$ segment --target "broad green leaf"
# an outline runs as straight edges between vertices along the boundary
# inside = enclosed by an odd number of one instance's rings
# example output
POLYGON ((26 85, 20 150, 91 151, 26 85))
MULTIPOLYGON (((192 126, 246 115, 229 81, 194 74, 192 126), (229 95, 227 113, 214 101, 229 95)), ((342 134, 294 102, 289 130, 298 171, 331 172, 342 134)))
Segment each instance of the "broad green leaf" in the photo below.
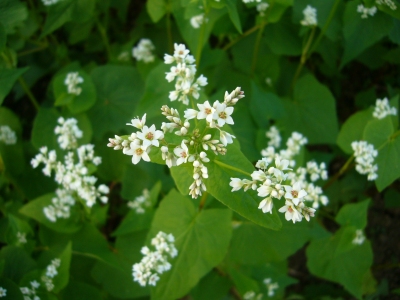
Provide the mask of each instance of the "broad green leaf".
POLYGON ((157 284, 151 291, 152 295, 152 299, 177 299, 185 295, 199 282, 200 278, 206 274, 214 267, 219 264, 225 255, 228 247, 231 236, 231 211, 224 209, 213 209, 203 210, 199 212, 193 204, 190 198, 183 196, 173 189, 161 202, 153 221, 151 229, 148 236, 148 241, 152 238, 160 231, 174 235, 175 239, 175 245, 178 250, 178 256, 170 261, 172 268, 160 276, 160 280, 157 284))
POLYGON ((60 259, 61 263, 58 269, 57 268, 58 273, 53 279, 54 288, 54 292, 56 293, 63 289, 63 288, 67 286, 70 276, 70 271, 69 273, 71 259, 72 251, 72 246, 70 241, 57 259, 58 258, 60 259))
POLYGON ((92 79, 97 91, 97 102, 91 109, 88 114, 93 126, 97 130, 93 132, 97 139, 102 139, 104 134, 108 132, 115 134, 122 129, 126 128, 125 124, 131 121, 137 102, 141 97, 143 92, 143 83, 139 74, 135 68, 122 66, 110 65, 106 65, 95 68, 91 73, 92 79))
POLYGON ((361 14, 357 12, 358 1, 351 1, 346 4, 345 12, 343 16, 343 32, 345 44, 344 48, 344 52, 340 67, 341 68, 364 51, 364 50, 372 45, 388 34, 393 25, 392 18, 385 14, 377 12, 373 17, 365 18, 361 18, 361 14), (375 29, 379 27, 379 31, 375 29))
POLYGON ((239 15, 238 12, 236 2, 236 0, 226 0, 226 6, 228 10, 229 16, 236 29, 237 29, 240 34, 242 34, 242 28, 239 15))
POLYGON ((356 203, 347 204, 342 207, 339 212, 336 216, 335 219, 340 225, 345 226, 349 225, 353 226, 358 229, 364 229, 367 224, 367 213, 368 207, 370 203, 369 199, 362 202, 356 203))
POLYGON ((8 278, 2 277, 0 277, 0 287, 1 287, 6 290, 6 298, 4 299, 23 300, 24 300, 24 297, 21 292, 19 286, 8 278))
MULTIPOLYGON (((353 295, 359 299, 365 292, 363 282, 366 275, 369 271, 373 259, 371 246, 369 240, 360 245, 353 245, 348 239, 348 230, 339 230, 334 236, 321 239, 313 240, 308 247, 306 251, 307 255, 307 266, 311 273, 325 279, 340 283, 353 295), (347 241, 347 245, 343 243, 347 241)), ((353 227, 354 236, 355 238, 355 230, 353 227)))
POLYGON ((1 105, 5 98, 11 90, 16 80, 24 73, 30 68, 28 67, 24 67, 26 68, 14 69, 6 69, 0 68, 0 105, 1 105))
POLYGON ((363 140, 365 140, 369 143, 373 144, 376 149, 380 148, 383 144, 387 142, 390 137, 394 132, 395 128, 391 118, 387 117, 383 119, 374 119, 369 121, 366 126, 364 130, 363 140))
POLYGON ((234 283, 235 287, 242 296, 244 296, 246 292, 250 291, 254 291, 256 293, 260 292, 259 291, 259 287, 257 283, 257 281, 246 275, 234 268, 230 268, 228 271, 231 278, 234 283))
POLYGON ((258 265, 276 261, 280 261, 284 260, 303 246, 309 239, 311 234, 309 224, 304 222, 294 224, 285 220, 281 214, 281 219, 283 224, 281 231, 274 231, 257 225, 252 223, 241 223, 234 229, 229 254, 230 259, 240 264, 253 265, 258 265))
POLYGON ((327 87, 321 84, 311 75, 307 75, 298 80, 294 89, 294 97, 293 101, 286 99, 284 103, 286 111, 286 115, 280 124, 289 132, 297 131, 303 134, 308 140, 310 144, 315 144, 326 143, 333 144, 336 140, 338 132, 338 124, 335 105, 335 99, 327 87))
POLYGON ((213 270, 201 279, 199 283, 194 287, 190 293, 190 295, 194 300, 213 299, 223 299, 225 295, 227 295, 233 283, 225 276, 220 275, 218 272, 213 270))
POLYGON ((289 4, 285 3, 279 3, 279 1, 275 1, 269 8, 268 6, 268 12, 266 15, 266 21, 270 24, 279 22, 281 18, 285 12, 289 7, 289 4))
POLYGON ((70 280, 68 286, 64 289, 61 291, 62 299, 87 300, 85 299, 98 300, 102 300, 101 292, 95 287, 86 283, 73 280, 70 280))
POLYGON ((2 261, 2 276, 11 280, 15 282, 19 282, 25 274, 32 270, 36 268, 36 263, 24 249, 20 247, 14 246, 6 246, 1 249, 0 254, 0 261, 2 261))
POLYGON ((354 141, 359 141, 363 139, 364 130, 369 121, 373 119, 372 112, 372 108, 367 110, 358 112, 349 117, 342 126, 337 139, 337 143, 341 149, 345 152, 349 154, 354 153, 350 144, 354 141))
POLYGON ((7 38, 6 35, 5 29, 3 24, 2 23, 1 21, 0 23, 0 53, 2 52, 5 47, 7 38))
POLYGON ((148 0, 146 3, 146 5, 147 11, 151 18, 154 23, 158 22, 166 13, 168 9, 168 8, 167 4, 165 0, 148 0))
POLYGON ((59 218, 55 223, 49 220, 44 213, 43 209, 48 206, 52 204, 52 200, 56 195, 53 193, 42 196, 29 202, 20 209, 19 212, 26 216, 32 218, 49 228, 58 232, 65 233, 70 233, 78 231, 82 226, 79 213, 78 203, 75 204, 75 206, 71 207, 71 215, 68 219, 59 218))
POLYGON ((22 3, 18 0, 2 0, 0 3, 0 22, 4 25, 5 33, 10 34, 16 33, 15 32, 16 27, 21 27, 22 23, 28 16, 28 11, 25 3, 22 3))
MULTIPOLYGON (((241 151, 234 146, 230 145, 227 149, 227 155, 218 157, 206 164, 208 171, 209 178, 204 180, 208 192, 225 205, 249 220, 261 226, 275 230, 279 230, 282 225, 275 208, 272 214, 264 214, 257 208, 262 199, 258 197, 256 192, 250 189, 246 192, 240 190, 232 193, 230 184, 232 178, 250 178, 250 174, 255 170, 253 166, 242 153, 241 151)), ((180 192, 186 196, 189 192, 189 187, 193 181, 192 177, 193 169, 190 163, 176 167, 171 168, 171 173, 180 192)))
POLYGON ((52 83, 55 100, 55 106, 60 106, 67 105, 72 114, 77 114, 83 112, 87 110, 95 104, 96 100, 96 90, 90 76, 83 71, 78 69, 73 71, 78 73, 78 76, 84 80, 76 86, 82 89, 81 93, 78 95, 73 94, 69 94, 67 86, 64 82, 69 72, 62 72, 58 74, 55 78, 52 83))
POLYGON ((389 185, 395 180, 400 177, 400 136, 396 134, 396 136, 391 137, 383 147, 378 151, 378 155, 375 160, 375 163, 378 164, 378 177, 375 181, 377 187, 380 192, 389 185))

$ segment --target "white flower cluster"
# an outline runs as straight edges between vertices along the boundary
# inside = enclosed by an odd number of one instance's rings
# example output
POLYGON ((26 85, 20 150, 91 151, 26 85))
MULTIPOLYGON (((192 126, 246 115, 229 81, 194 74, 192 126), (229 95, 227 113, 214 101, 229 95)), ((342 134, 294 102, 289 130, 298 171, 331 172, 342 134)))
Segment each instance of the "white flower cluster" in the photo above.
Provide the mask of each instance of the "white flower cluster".
POLYGON ((304 18, 300 21, 301 25, 306 26, 316 26, 317 24, 317 9, 309 5, 307 5, 307 6, 303 11, 304 18))
POLYGON ((373 145, 368 143, 365 141, 355 141, 351 143, 354 154, 356 162, 356 170, 361 174, 368 174, 367 179, 371 181, 375 180, 378 176, 377 172, 378 168, 377 164, 374 165, 374 159, 378 156, 378 152, 373 145))
POLYGON ((2 287, 0 287, 0 297, 6 297, 7 291, 7 290, 2 287))
MULTIPOLYGON (((44 208, 44 212, 46 216, 50 221, 54 222, 59 218, 68 218, 70 206, 75 205, 75 195, 84 200, 87 207, 92 207, 98 198, 101 202, 106 203, 109 199, 104 195, 109 193, 109 189, 107 185, 101 184, 96 188, 95 184, 98 179, 94 176, 89 175, 88 164, 100 165, 102 158, 94 155, 94 145, 89 144, 78 147, 70 142, 76 142, 71 137, 71 131, 55 130, 64 137, 58 137, 59 146, 68 149, 75 150, 76 154, 72 151, 67 152, 64 158, 64 162, 57 161, 57 155, 55 150, 50 150, 45 146, 40 148, 40 152, 30 161, 34 169, 42 163, 44 164, 43 173, 50 178, 52 171, 55 171, 55 180, 61 187, 56 191, 57 197, 52 199, 52 205, 44 208), (77 155, 77 162, 74 161, 77 155)), ((71 122, 69 118, 63 123, 76 124, 76 120, 71 122)), ((74 132, 79 132, 78 127, 74 132)))
POLYGON ((388 99, 386 98, 382 99, 377 99, 376 102, 376 106, 375 104, 373 115, 375 118, 382 119, 389 115, 393 115, 395 116, 397 115, 397 111, 396 107, 391 107, 388 99))
POLYGON ((373 6, 369 8, 365 7, 363 4, 359 4, 357 7, 357 12, 360 13, 361 13, 361 18, 366 19, 364 18, 368 18, 368 14, 370 16, 374 16, 377 11, 377 8, 374 6, 373 6))
POLYGON ((356 230, 354 240, 353 238, 352 243, 356 245, 360 245, 364 243, 365 239, 365 237, 362 230, 356 230))
POLYGON ((208 21, 209 20, 204 18, 204 13, 203 13, 195 16, 194 16, 190 19, 190 23, 192 27, 196 29, 200 28, 200 27, 203 23, 208 21))
POLYGON ((42 0, 42 3, 46 6, 50 6, 56 4, 61 1, 63 0, 42 0))
POLYGON ((376 4, 380 5, 384 5, 388 6, 391 10, 395 10, 397 9, 397 5, 391 0, 376 0, 376 4))
POLYGON ((17 140, 17 138, 16 134, 10 127, 6 125, 2 125, 1 127, 0 125, 0 142, 4 142, 7 146, 8 145, 16 144, 17 140))
POLYGON ((257 2, 258 3, 262 1, 263 0, 242 0, 244 4, 245 3, 250 3, 257 2))
POLYGON ((261 300, 263 298, 263 294, 261 293, 257 295, 254 291, 250 291, 246 292, 243 296, 243 300, 261 300))
POLYGON ((36 280, 31 282, 30 281, 31 288, 25 287, 21 287, 20 290, 21 292, 24 296, 24 300, 40 300, 40 299, 36 294, 36 289, 38 289, 40 285, 36 280))
POLYGON ((275 290, 279 288, 279 284, 276 282, 272 282, 272 279, 270 278, 265 278, 263 282, 266 286, 268 290, 268 295, 269 297, 273 297, 275 294, 275 290))
POLYGON ((156 251, 152 251, 146 246, 141 249, 141 252, 144 256, 140 263, 133 264, 133 280, 138 282, 142 286, 146 286, 146 284, 155 286, 159 279, 159 275, 171 269, 171 265, 168 261, 168 256, 172 258, 176 257, 178 254, 178 252, 174 245, 175 239, 173 235, 164 233, 160 231, 151 241, 151 245, 153 245, 156 251))
POLYGON ((17 244, 20 245, 27 243, 26 234, 27 233, 21 232, 18 231, 17 234, 17 244))
POLYGON ((287 148, 276 152, 275 146, 280 145, 281 139, 278 129, 276 127, 272 126, 266 134, 270 139, 268 143, 268 147, 261 151, 262 156, 267 159, 269 164, 277 158, 289 160, 289 165, 294 168, 295 162, 294 157, 300 153, 301 147, 308 143, 308 139, 301 134, 297 132, 293 132, 291 136, 286 143, 287 148))
POLYGON ((135 210, 137 214, 142 214, 145 212, 145 208, 151 206, 150 195, 149 191, 146 189, 144 189, 141 195, 137 197, 132 201, 130 201, 127 203, 128 207, 135 210))
POLYGON ((137 46, 133 48, 132 53, 133 57, 138 61, 142 61, 146 63, 149 63, 154 61, 155 57, 152 52, 155 48, 153 44, 150 39, 141 39, 137 45, 137 46))
POLYGON ((208 177, 208 171, 205 163, 209 162, 206 151, 211 150, 217 155, 219 154, 224 155, 227 151, 226 146, 233 142, 234 136, 221 129, 226 124, 234 124, 233 120, 231 116, 234 110, 233 106, 245 95, 239 87, 230 93, 226 92, 224 98, 224 102, 215 101, 212 107, 207 100, 202 104, 197 104, 199 111, 194 109, 186 109, 184 113, 185 120, 182 120, 178 111, 165 105, 161 109, 164 116, 168 119, 169 123, 163 122, 161 128, 164 132, 157 130, 153 124, 150 128, 144 125, 146 120, 146 113, 142 119, 133 119, 131 125, 143 131, 141 132, 133 133, 129 136, 116 136, 109 139, 108 147, 112 147, 116 150, 122 150, 125 155, 132 155, 132 163, 136 164, 142 159, 146 161, 150 161, 149 153, 152 146, 160 147, 160 141, 162 142, 161 151, 162 158, 169 168, 187 163, 192 163, 194 169, 193 176, 194 181, 190 188, 189 194, 194 198, 199 197, 206 188, 203 179, 208 177), (197 128, 190 132, 189 130, 191 125, 189 121, 193 119, 206 121, 206 128, 201 134, 197 128), (179 143, 173 143, 169 144, 165 139, 166 134, 173 132, 177 135, 183 138, 179 143), (219 131, 219 139, 212 139, 213 135, 219 131))
POLYGON ((58 273, 57 269, 59 268, 61 264, 61 260, 57 258, 53 260, 52 259, 51 264, 49 264, 46 268, 46 272, 41 278, 41 279, 45 284, 47 291, 51 291, 55 288, 54 287, 53 279, 58 273))
POLYGON ((77 124, 77 120, 73 118, 70 118, 66 120, 62 117, 61 117, 59 118, 58 119, 58 124, 60 124, 56 126, 54 131, 56 135, 58 135, 57 141, 61 149, 73 149, 77 148, 78 142, 77 144, 77 139, 81 138, 83 136, 83 132, 78 128, 77 124))
POLYGON ((85 81, 84 80, 82 77, 80 77, 78 72, 71 72, 69 73, 68 73, 64 81, 64 83, 67 87, 68 92, 69 94, 80 95, 82 91, 82 88, 77 86, 79 84, 85 81))
POLYGON ((259 12, 261 17, 265 16, 265 12, 269 6, 269 4, 265 2, 261 2, 263 3, 259 3, 256 7, 257 11, 259 12))
POLYGON ((174 53, 172 56, 165 53, 164 60, 165 64, 177 63, 176 66, 171 67, 170 72, 166 72, 166 78, 169 83, 175 80, 175 90, 170 92, 169 97, 171 101, 177 100, 187 105, 189 104, 189 96, 198 99, 200 95, 199 96, 200 86, 207 86, 207 78, 201 75, 195 80, 196 71, 195 61, 194 57, 188 53, 191 52, 186 48, 184 44, 179 44, 174 43, 174 53))

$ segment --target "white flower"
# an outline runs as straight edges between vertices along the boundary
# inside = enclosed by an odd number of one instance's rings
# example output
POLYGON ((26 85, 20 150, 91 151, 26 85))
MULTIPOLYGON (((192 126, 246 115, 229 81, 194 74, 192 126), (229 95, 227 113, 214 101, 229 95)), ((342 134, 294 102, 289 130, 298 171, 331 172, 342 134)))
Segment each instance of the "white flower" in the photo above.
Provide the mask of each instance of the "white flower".
POLYGON ((397 114, 397 110, 395 107, 391 107, 388 99, 386 98, 382 99, 377 99, 376 101, 376 105, 374 108, 373 116, 376 118, 381 119, 382 119, 389 115, 393 115, 396 116, 397 114))
POLYGON ((190 23, 192 27, 196 29, 201 28, 199 27, 203 24, 204 20, 204 13, 194 16, 190 19, 190 23))
POLYGON ((71 72, 69 73, 68 73, 64 81, 64 83, 67 87, 68 92, 69 94, 80 95, 82 91, 82 88, 77 86, 85 80, 81 77, 80 77, 78 72, 71 72))
POLYGON ((197 110, 191 109, 186 109, 184 113, 184 118, 188 120, 196 118, 199 112, 197 110))
POLYGON ((317 24, 317 9, 309 5, 307 5, 307 6, 303 11, 304 18, 300 21, 301 25, 306 26, 316 26, 317 24))
POLYGON ((281 143, 281 139, 280 133, 276 126, 271 126, 269 130, 266 133, 266 137, 270 138, 269 139, 268 146, 271 146, 275 148, 279 148, 281 143))
POLYGON ((149 151, 149 148, 144 146, 140 144, 139 140, 136 140, 130 144, 130 150, 126 150, 125 154, 130 155, 132 155, 132 163, 134 164, 138 164, 142 158, 145 161, 149 162, 150 160, 150 158, 147 151, 149 151))
POLYGON ((142 195, 141 195, 137 197, 132 201, 130 201, 127 203, 128 207, 135 210, 137 214, 141 214, 145 213, 145 208, 149 207, 151 206, 150 195, 149 191, 146 189, 145 188, 142 192, 142 195))
POLYGON ((356 170, 361 174, 368 174, 367 179, 371 181, 375 180, 378 176, 377 174, 378 166, 373 164, 375 157, 379 154, 372 144, 369 144, 365 141, 354 141, 351 145, 354 152, 356 163, 356 170))
POLYGON ((220 130, 220 139, 221 143, 225 146, 227 146, 227 144, 229 144, 233 143, 233 138, 235 138, 236 137, 232 135, 227 132, 226 132, 222 130, 220 130))
POLYGON ((206 119, 207 122, 211 124, 213 119, 213 116, 216 110, 215 109, 215 108, 210 105, 209 101, 206 101, 202 104, 197 104, 198 107, 200 111, 199 112, 197 115, 197 119, 206 119))
POLYGON ((232 188, 231 192, 236 191, 240 190, 243 186, 243 181, 239 178, 231 178, 231 181, 229 185, 232 187, 232 188))
POLYGON ((73 149, 77 148, 78 144, 77 143, 77 139, 82 138, 83 134, 77 125, 78 121, 74 118, 69 118, 65 120, 62 116, 58 120, 58 124, 54 130, 55 134, 58 135, 57 141, 61 149, 73 149))
POLYGON ((269 4, 264 2, 259 4, 258 4, 256 8, 257 8, 257 10, 260 14, 260 16, 265 16, 265 12, 269 6, 269 4))
POLYGON ((174 153, 178 158, 176 162, 177 167, 178 166, 183 163, 186 163, 189 157, 189 151, 187 145, 186 145, 184 140, 183 140, 180 147, 178 146, 174 149, 174 153))
POLYGON ((139 119, 139 117, 136 118, 131 120, 131 123, 128 123, 125 125, 129 125, 141 130, 145 124, 146 120, 146 113, 145 113, 142 118, 143 119, 139 119))
POLYGON ((376 0, 376 3, 379 5, 384 5, 388 6, 391 10, 396 10, 397 8, 396 4, 392 1, 394 0, 376 0))
POLYGON ((285 203, 285 205, 279 209, 279 212, 285 212, 285 218, 287 221, 292 220, 294 224, 297 220, 298 221, 300 222, 302 219, 302 214, 297 210, 292 202, 288 200, 286 200, 285 203))
POLYGON ((266 197, 268 198, 263 199, 260 203, 258 207, 260 209, 262 209, 263 213, 265 213, 270 212, 272 215, 273 202, 271 197, 266 197))
POLYGON ((285 198, 288 199, 289 199, 297 206, 302 199, 307 195, 307 192, 303 189, 301 187, 301 182, 296 182, 292 187, 290 186, 285 186, 286 191, 285 198))
POLYGON ((6 297, 7 291, 7 290, 2 287, 0 287, 0 297, 6 297))
POLYGON ((145 62, 146 63, 153 62, 155 58, 155 57, 152 53, 152 52, 155 48, 151 40, 147 39, 141 39, 136 47, 133 48, 132 53, 133 56, 136 60, 145 62))
POLYGON ((137 134, 137 138, 141 139, 143 142, 143 146, 146 148, 153 145, 157 147, 159 147, 159 140, 163 139, 164 138, 164 134, 161 130, 156 130, 154 123, 150 128, 146 126, 142 127, 142 132, 138 132, 137 134))
POLYGON ((17 235, 18 244, 23 244, 27 243, 26 235, 27 234, 23 232, 19 232, 18 230, 17 235))
POLYGON ((221 127, 225 125, 225 123, 230 125, 234 124, 231 114, 233 113, 234 108, 232 107, 227 107, 225 103, 220 103, 216 101, 213 106, 215 107, 215 111, 213 115, 213 119, 217 121, 219 127, 221 127))
POLYGON ((50 6, 56 4, 61 1, 63 0, 42 0, 42 3, 46 6, 50 6))
POLYGON ((357 12, 362 13, 361 18, 366 19, 364 18, 368 18, 368 15, 373 16, 374 16, 377 11, 377 8, 374 6, 373 6, 369 8, 365 7, 363 4, 359 4, 357 7, 357 12))
POLYGON ((15 133, 9 126, 5 125, 1 126, 0 127, 0 143, 1 141, 3 142, 7 145, 9 145, 16 144, 17 140, 17 137, 15 133))
POLYGON ((184 44, 176 44, 175 42, 174 47, 174 55, 173 55, 175 59, 183 59, 188 55, 190 51, 188 50, 184 44))
POLYGON ((268 296, 270 297, 274 296, 275 292, 275 290, 279 288, 279 284, 276 282, 273 283, 271 278, 267 278, 263 281, 266 286, 268 290, 268 296))
POLYGON ((360 245, 364 243, 365 239, 365 237, 362 230, 356 230, 355 237, 352 241, 352 243, 356 245, 360 245))

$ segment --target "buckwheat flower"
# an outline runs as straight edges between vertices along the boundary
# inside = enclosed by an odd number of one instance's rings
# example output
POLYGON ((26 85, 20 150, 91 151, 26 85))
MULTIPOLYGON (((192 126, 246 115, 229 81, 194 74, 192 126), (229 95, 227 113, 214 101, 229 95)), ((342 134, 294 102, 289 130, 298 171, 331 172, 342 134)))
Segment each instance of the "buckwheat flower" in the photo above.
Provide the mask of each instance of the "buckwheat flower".
POLYGON ((396 4, 391 0, 376 0, 376 4, 380 5, 384 5, 388 6, 391 10, 396 10, 397 8, 396 4))
POLYGON ((243 186, 244 182, 243 183, 242 179, 238 178, 231 178, 231 181, 229 185, 232 187, 232 192, 240 190, 243 186))
POLYGON ((369 8, 365 7, 363 4, 359 4, 357 7, 357 12, 360 13, 361 13, 361 18, 366 19, 364 18, 368 18, 368 14, 370 16, 374 16, 377 11, 377 8, 374 6, 373 6, 369 8))
POLYGON ((316 181, 320 178, 324 180, 325 180, 329 177, 328 176, 325 163, 321 163, 319 166, 315 161, 309 161, 306 166, 307 172, 310 176, 311 181, 316 181))
POLYGON ((263 199, 260 203, 258 207, 260 209, 265 213, 270 212, 272 215, 273 201, 271 197, 266 197, 268 198, 263 199))
POLYGON ((303 189, 301 188, 301 184, 300 182, 296 182, 293 186, 285 186, 286 193, 285 196, 286 199, 290 199, 295 205, 298 205, 301 200, 307 195, 307 192, 303 189))
POLYGON ((376 104, 374 108, 373 116, 378 119, 382 119, 389 115, 393 115, 396 116, 397 114, 397 110, 395 107, 391 107, 387 98, 383 98, 385 99, 378 99, 376 100, 376 104))
POLYGON ((21 292, 24 296, 24 300, 40 300, 40 299, 36 294, 36 289, 38 289, 40 285, 36 280, 31 282, 30 281, 31 288, 27 287, 21 287, 20 290, 21 292))
POLYGON ((138 132, 137 134, 137 138, 141 139, 144 147, 146 148, 153 145, 157 147, 159 147, 159 140, 163 139, 164 135, 162 131, 158 130, 156 130, 154 123, 150 128, 146 126, 142 127, 142 132, 138 132))
POLYGON ((197 78, 196 83, 200 86, 206 86, 208 84, 208 80, 205 76, 201 75, 197 78))
POLYGON ((26 235, 27 234, 23 232, 19 232, 18 230, 17 235, 18 244, 23 244, 27 243, 26 235))
POLYGON ((269 4, 264 2, 259 4, 256 7, 257 11, 259 12, 261 17, 265 16, 265 12, 269 6, 269 4))
POLYGON ((206 121, 210 124, 212 124, 213 120, 214 113, 216 112, 216 109, 210 105, 209 101, 206 101, 202 104, 197 104, 198 107, 200 111, 199 112, 197 115, 197 119, 206 119, 206 121))
POLYGON ((6 297, 7 291, 7 290, 2 287, 0 287, 0 297, 6 297))
POLYGON ((260 2, 262 1, 260 0, 242 0, 244 4, 245 3, 260 2))
POLYGON ((130 150, 126 151, 126 153, 124 154, 131 155, 132 155, 132 163, 134 164, 138 164, 142 158, 145 161, 149 162, 150 160, 150 158, 148 154, 149 148, 141 144, 139 140, 136 140, 130 144, 130 150))
POLYGON ((174 150, 174 153, 178 158, 176 162, 177 167, 178 166, 183 163, 186 163, 189 157, 189 151, 187 145, 186 146, 184 139, 181 144, 181 146, 177 146, 174 150))
POLYGON ((131 120, 131 123, 126 123, 126 125, 132 126, 137 128, 137 129, 141 130, 145 124, 146 120, 146 112, 141 119, 138 117, 135 118, 131 120))
POLYGON ((356 170, 361 174, 368 174, 367 178, 370 182, 374 180, 379 176, 377 175, 378 165, 373 165, 375 157, 379 154, 372 144, 369 144, 365 141, 354 141, 351 145, 354 152, 355 159, 356 163, 356 170))
POLYGON ((61 0, 42 0, 42 3, 46 6, 50 6, 58 3, 59 2, 63 1, 61 0))
POLYGON ((141 195, 137 197, 132 201, 130 201, 127 203, 128 207, 135 210, 137 214, 141 214, 145 213, 145 210, 146 208, 151 206, 150 195, 149 191, 146 189, 145 188, 142 192, 142 195, 141 195))
POLYGON ((82 77, 80 77, 78 72, 71 72, 69 73, 68 73, 64 81, 64 83, 67 87, 67 90, 69 94, 80 95, 82 91, 82 88, 77 86, 79 84, 85 81, 84 80, 82 77))
POLYGON ((193 109, 186 109, 184 113, 184 118, 188 120, 196 118, 199 112, 197 110, 193 109))
POLYGON ((247 291, 243 296, 243 300, 261 300, 263 298, 263 294, 261 293, 257 295, 254 291, 247 291))
POLYGON ((227 132, 223 131, 224 130, 219 130, 220 132, 220 139, 221 143, 225 146, 227 146, 227 144, 229 144, 233 143, 233 138, 235 138, 236 137, 232 135, 227 132))
POLYGON ((317 24, 317 9, 309 5, 307 5, 307 6, 303 11, 304 18, 300 21, 301 25, 306 26, 316 26, 317 24))
POLYGON ((74 118, 69 118, 65 120, 62 116, 58 120, 58 124, 54 130, 55 134, 58 135, 57 140, 59 145, 61 149, 73 149, 77 148, 77 139, 82 138, 83 132, 79 129, 77 125, 78 121, 74 118))
POLYGON ((5 125, 1 126, 0 127, 0 142, 4 142, 7 146, 8 145, 16 144, 17 140, 17 137, 15 133, 9 126, 5 125))
POLYGON ((152 52, 155 48, 151 40, 147 39, 141 39, 137 45, 137 46, 133 48, 132 53, 133 57, 138 61, 142 61, 146 63, 149 63, 154 61, 155 57, 152 52))
POLYGON ((200 27, 204 22, 205 18, 204 20, 204 13, 194 16, 190 19, 190 23, 192 27, 196 29, 200 28, 200 27))
POLYGON ((279 288, 279 284, 276 282, 273 283, 271 278, 265 278, 263 282, 266 286, 268 290, 268 295, 269 297, 273 297, 275 294, 275 290, 279 288))
POLYGON ((292 201, 288 200, 286 200, 285 203, 285 205, 279 209, 279 212, 285 213, 285 218, 287 221, 292 220, 293 222, 293 223, 301 221, 303 216, 302 215, 296 208, 292 201))
POLYGON ((266 137, 269 137, 268 146, 271 146, 275 148, 279 148, 281 143, 282 137, 281 139, 280 133, 276 126, 271 126, 269 130, 266 133, 266 137))
POLYGON ((355 238, 352 241, 352 243, 356 245, 360 245, 364 243, 365 239, 365 237, 362 230, 356 230, 355 234, 355 238))
POLYGON ((227 107, 225 103, 219 103, 217 100, 214 104, 215 111, 213 115, 213 119, 217 121, 218 126, 221 127, 227 124, 233 125, 234 123, 232 118, 231 115, 233 112, 234 108, 232 107, 227 107))

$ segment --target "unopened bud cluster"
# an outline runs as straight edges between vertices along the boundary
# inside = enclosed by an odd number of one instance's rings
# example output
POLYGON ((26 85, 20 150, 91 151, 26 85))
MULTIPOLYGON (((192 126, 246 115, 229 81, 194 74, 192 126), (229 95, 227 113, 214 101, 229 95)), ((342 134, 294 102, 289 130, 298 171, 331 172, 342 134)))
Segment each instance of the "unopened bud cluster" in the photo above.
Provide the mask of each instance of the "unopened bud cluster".
POLYGON ((173 258, 177 256, 178 252, 174 245, 175 239, 173 235, 164 233, 160 231, 151 241, 151 245, 156 249, 152 251, 146 246, 141 249, 141 252, 144 256, 140 262, 133 265, 133 280, 137 282, 142 286, 151 285, 155 286, 157 282, 160 278, 159 275, 171 269, 171 265, 168 261, 169 258, 173 258))
POLYGON ((145 209, 151 206, 150 195, 149 191, 146 189, 144 189, 141 195, 135 198, 133 201, 129 201, 127 205, 128 205, 129 208, 135 210, 137 214, 141 214, 145 213, 145 209))
POLYGON ((169 97, 171 101, 177 100, 187 105, 189 104, 189 96, 198 99, 200 95, 199 92, 201 87, 207 85, 207 78, 201 75, 195 80, 195 76, 197 71, 194 57, 188 53, 191 52, 186 48, 184 44, 178 44, 174 43, 174 54, 172 55, 165 54, 164 59, 165 64, 169 64, 176 63, 176 66, 171 67, 170 72, 166 72, 166 78, 169 83, 175 80, 175 90, 170 92, 169 97))
POLYGON ((132 53, 133 57, 138 61, 142 61, 146 63, 149 63, 154 61, 155 57, 152 52, 155 48, 151 40, 147 39, 141 39, 137 45, 137 46, 133 48, 132 53))
POLYGON ((0 142, 2 142, 8 145, 16 144, 17 140, 17 138, 16 134, 10 127, 6 125, 2 125, 1 127, 0 125, 0 142))
POLYGON ((77 85, 85 81, 84 80, 82 77, 80 77, 78 72, 71 72, 69 73, 68 73, 64 81, 64 84, 67 86, 67 90, 69 94, 72 94, 77 96, 81 94, 82 90, 82 88, 77 85))
POLYGON ((55 180, 60 186, 56 191, 56 196, 52 200, 52 204, 44 208, 44 212, 46 216, 50 221, 54 222, 59 218, 68 218, 70 215, 70 207, 74 205, 77 199, 82 200, 87 207, 92 207, 98 198, 101 202, 105 203, 109 200, 105 195, 109 193, 109 189, 106 185, 102 184, 96 187, 97 178, 89 173, 89 165, 93 165, 98 166, 101 162, 101 157, 95 156, 94 151, 94 145, 89 144, 83 145, 78 147, 76 140, 81 135, 81 131, 76 127, 77 121, 69 119, 63 120, 62 126, 54 131, 59 135, 57 139, 59 143, 60 148, 69 150, 65 156, 63 162, 57 160, 57 155, 55 150, 50 150, 45 146, 40 148, 40 153, 35 156, 31 161, 33 168, 37 168, 40 164, 44 164, 43 173, 49 178, 54 170, 55 180), (63 126, 68 123, 72 126, 63 126))
POLYGON ((51 291, 55 288, 54 287, 53 279, 58 273, 57 269, 59 268, 61 264, 61 260, 57 258, 53 260, 52 259, 51 264, 50 264, 46 267, 46 271, 44 275, 41 278, 41 279, 44 283, 46 287, 47 291, 51 291))
POLYGON ((373 116, 378 119, 382 119, 389 115, 397 116, 397 110, 395 107, 391 107, 388 99, 386 98, 383 99, 378 99, 377 98, 375 108, 374 106, 373 116))
POLYGON ((356 171, 362 174, 367 174, 367 180, 371 181, 375 180, 378 176, 377 172, 378 168, 378 164, 374 164, 375 156, 377 158, 378 152, 373 145, 368 143, 365 141, 354 141, 351 145, 354 152, 355 159, 356 163, 356 171))

